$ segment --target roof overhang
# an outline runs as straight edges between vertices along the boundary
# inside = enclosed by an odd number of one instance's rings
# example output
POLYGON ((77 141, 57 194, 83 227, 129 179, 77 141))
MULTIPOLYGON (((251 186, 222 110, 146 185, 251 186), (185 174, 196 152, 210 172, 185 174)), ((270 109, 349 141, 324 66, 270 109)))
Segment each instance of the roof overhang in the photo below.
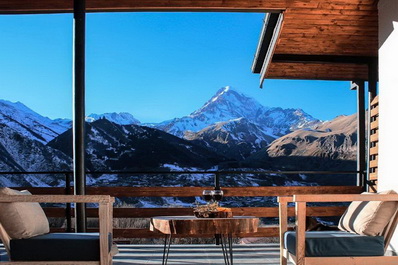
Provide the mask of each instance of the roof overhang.
POLYGON ((276 15, 272 14, 265 21, 252 67, 253 73, 260 73, 260 87, 265 79, 300 79, 323 80, 369 80, 369 66, 377 62, 378 44, 378 24, 377 1, 371 0, 329 0, 327 1, 302 1, 302 6, 286 7, 283 12, 283 21, 279 27, 275 26, 276 15))

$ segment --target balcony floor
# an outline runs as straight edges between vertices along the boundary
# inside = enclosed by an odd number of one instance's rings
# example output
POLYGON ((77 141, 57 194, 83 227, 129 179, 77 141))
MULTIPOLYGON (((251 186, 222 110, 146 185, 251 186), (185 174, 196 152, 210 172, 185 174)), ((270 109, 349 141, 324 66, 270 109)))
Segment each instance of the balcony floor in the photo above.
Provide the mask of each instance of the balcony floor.
MULTIPOLYGON (((224 264, 223 257, 220 246, 212 245, 205 245, 172 245, 170 251, 168 263, 169 265, 194 264, 209 264, 213 265, 220 264, 224 264)), ((250 244, 242 245, 233 245, 234 255, 234 264, 254 264, 258 265, 262 264, 273 265, 279 265, 279 244, 250 244)), ((147 264, 162 264, 163 245, 125 245, 119 244, 119 254, 114 257, 113 265, 138 264, 142 265, 147 264)), ((8 261, 4 248, 0 245, 0 261, 8 261)))

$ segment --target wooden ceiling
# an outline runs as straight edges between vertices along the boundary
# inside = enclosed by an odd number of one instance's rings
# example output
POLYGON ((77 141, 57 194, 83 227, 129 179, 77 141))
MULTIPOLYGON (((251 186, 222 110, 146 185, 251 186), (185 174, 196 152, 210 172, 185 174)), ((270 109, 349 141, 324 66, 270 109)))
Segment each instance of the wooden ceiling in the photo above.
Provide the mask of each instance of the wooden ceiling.
POLYGON ((265 77, 270 78, 297 79, 344 80, 368 80, 368 63, 374 62, 378 52, 378 20, 377 1, 371 0, 341 0, 311 1, 295 1, 295 7, 287 8, 284 12, 284 19, 277 44, 273 52, 273 59, 268 68, 265 77), (282 55, 298 55, 300 56, 289 56, 297 60, 279 60, 278 57, 290 58, 282 55), (311 60, 306 60, 306 55, 311 56, 311 60), (333 57, 340 58, 333 61, 333 57))
MULTIPOLYGON (((356 79, 368 80, 368 68, 363 59, 376 57, 378 52, 378 23, 377 0, 86 0, 87 12, 155 11, 225 11, 260 12, 284 12, 284 18, 280 34, 273 54, 278 60, 271 59, 265 78, 299 79, 351 80, 356 79), (330 56, 342 58, 338 63, 330 60, 330 56), (307 55, 314 56, 319 59, 306 60, 307 55), (359 63, 354 63, 357 56, 359 63), (298 55, 295 61, 293 55, 298 55), (344 58, 349 58, 345 64, 344 58), (326 56, 327 60, 322 59, 326 56)), ((0 0, 0 14, 39 13, 59 13, 72 12, 73 0, 0 0)))

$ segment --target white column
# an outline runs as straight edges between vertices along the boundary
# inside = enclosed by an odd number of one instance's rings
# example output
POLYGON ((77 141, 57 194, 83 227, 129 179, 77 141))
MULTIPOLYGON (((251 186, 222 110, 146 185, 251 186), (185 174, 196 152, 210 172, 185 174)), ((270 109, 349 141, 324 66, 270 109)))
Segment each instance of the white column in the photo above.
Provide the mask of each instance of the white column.
MULTIPOLYGON (((379 190, 393 189, 398 192, 398 0, 380 0, 378 5, 379 9, 379 101, 379 151, 378 164, 379 190)), ((394 251, 398 253, 398 231, 396 231, 391 246, 394 251)))

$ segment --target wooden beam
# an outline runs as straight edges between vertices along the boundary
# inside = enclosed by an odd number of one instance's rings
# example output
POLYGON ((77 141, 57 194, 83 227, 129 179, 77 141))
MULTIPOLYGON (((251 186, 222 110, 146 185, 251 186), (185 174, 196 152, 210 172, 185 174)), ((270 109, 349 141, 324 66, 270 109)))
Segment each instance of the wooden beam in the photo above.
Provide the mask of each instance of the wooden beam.
POLYGON ((335 10, 358 10, 362 11, 367 10, 377 10, 377 4, 375 4, 375 1, 371 0, 367 1, 370 2, 367 4, 361 3, 357 0, 358 1, 350 1, 346 0, 338 1, 311 1, 295 0, 290 3, 288 7, 291 8, 298 8, 323 9, 330 10, 328 9, 335 10))
POLYGON ((375 7, 375 9, 367 10, 360 10, 356 9, 352 10, 340 9, 330 9, 310 8, 289 8, 288 11, 289 13, 300 14, 310 14, 314 15, 316 14, 321 15, 325 14, 332 15, 344 15, 349 16, 347 15, 354 16, 378 16, 378 11, 375 7))
POLYGON ((377 14, 375 15, 356 15, 330 14, 326 9, 323 14, 321 13, 315 13, 315 14, 310 12, 306 13, 290 12, 290 10, 287 10, 289 11, 285 13, 286 15, 286 19, 293 20, 303 20, 315 23, 317 23, 317 21, 337 21, 335 22, 344 21, 353 21, 355 25, 364 21, 377 24, 378 22, 378 18, 377 14))
POLYGON ((336 25, 317 25, 313 24, 309 25, 305 25, 294 23, 296 24, 285 24, 283 30, 283 34, 295 34, 299 33, 304 34, 314 34, 319 33, 328 34, 332 34, 336 33, 340 35, 351 34, 363 35, 368 36, 375 36, 377 39, 378 31, 378 27, 364 27, 361 25, 352 25, 348 26, 336 25))
POLYGON ((287 63, 319 63, 323 64, 324 63, 328 64, 332 63, 355 64, 368 64, 374 57, 360 56, 349 56, 319 55, 314 55, 292 54, 274 54, 272 61, 274 62, 287 63))
POLYGON ((267 78, 280 78, 303 79, 330 80, 344 80, 349 81, 355 79, 360 79, 365 80, 368 78, 366 65, 342 64, 326 64, 292 63, 272 63, 269 70, 267 74, 267 78))
POLYGON ((319 43, 319 44, 315 41, 311 43, 289 43, 279 44, 276 49, 276 53, 285 54, 309 54, 307 55, 316 54, 337 55, 360 56, 377 56, 377 48, 375 51, 372 46, 367 46, 364 44, 358 44, 356 47, 355 43, 351 44, 342 44, 336 45, 336 43, 319 43))
MULTIPOLYGON (((278 11, 283 10, 287 7, 286 0, 230 0, 226 1, 220 0, 170 0, 166 1, 162 0, 144 0, 140 1, 134 0, 87 0, 87 12, 123 12, 146 11, 236 11, 255 12, 278 11)), ((71 13, 73 10, 73 1, 67 0, 38 0, 34 1, 30 0, 0 0, 0 13, 6 14, 15 13, 71 13)))
MULTIPOLYGON (((298 194, 348 193, 353 194, 361 192, 361 188, 353 186, 313 186, 309 187, 301 186, 279 187, 270 186, 268 187, 222 187, 225 197, 234 196, 280 196, 298 194)), ((87 194, 98 195, 104 194, 116 197, 184 197, 201 196, 203 189, 211 189, 211 187, 138 187, 134 188, 128 187, 87 187, 87 194)))
MULTIPOLYGON (((114 208, 113 218, 150 218, 156 216, 180 216, 193 215, 193 208, 114 208)), ((244 216, 267 217, 278 217, 278 207, 236 207, 232 209, 233 216, 244 216)), ((341 216, 347 208, 343 206, 315 206, 313 207, 308 207, 307 210, 308 211, 307 215, 310 216, 322 217, 327 216, 341 216)), ((44 210, 48 218, 49 217, 65 218, 65 208, 55 207, 45 207, 44 210)), ((87 217, 98 217, 98 208, 87 208, 87 217)), ((289 207, 288 216, 293 217, 294 215, 294 207, 289 207)))

